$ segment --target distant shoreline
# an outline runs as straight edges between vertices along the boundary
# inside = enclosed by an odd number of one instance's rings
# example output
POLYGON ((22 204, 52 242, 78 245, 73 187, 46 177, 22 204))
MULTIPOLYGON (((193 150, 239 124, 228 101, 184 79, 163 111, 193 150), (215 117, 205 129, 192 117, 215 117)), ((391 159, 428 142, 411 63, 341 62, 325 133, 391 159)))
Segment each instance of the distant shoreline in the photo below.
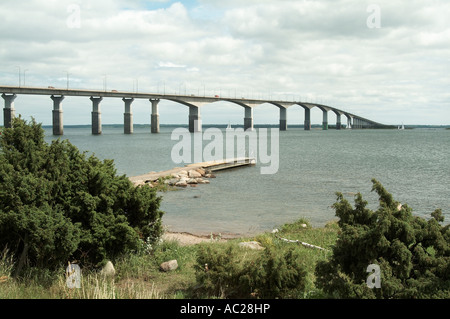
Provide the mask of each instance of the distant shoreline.
MULTIPOLYGON (((450 130, 450 125, 425 125, 415 124, 413 125, 405 125, 405 129, 445 129, 450 130)), ((92 124, 64 124, 64 127, 73 128, 90 128, 92 124)), ((278 128, 280 124, 254 124, 254 128, 278 128)), ((183 127, 189 128, 188 124, 160 124, 160 127, 172 128, 183 127)), ((205 128, 226 128, 229 124, 203 124, 201 125, 205 128)), ((102 124, 102 127, 109 127, 111 128, 118 127, 116 128, 123 127, 123 124, 102 124)), ((304 125, 300 124, 288 124, 288 128, 304 128, 304 125)), ((149 124, 139 124, 135 123, 132 125, 136 128, 141 127, 146 127, 150 128, 152 126, 149 124)), ((232 128, 242 128, 245 126, 240 123, 231 123, 232 128)), ((311 124, 311 128, 322 130, 322 124, 311 124)), ((51 124, 46 125, 42 125, 43 128, 52 128, 51 124)), ((397 129, 397 125, 392 125, 392 128, 383 128, 386 129, 397 129)), ((330 124, 330 126, 332 130, 334 125, 330 124)), ((345 128, 345 123, 342 127, 345 128)))

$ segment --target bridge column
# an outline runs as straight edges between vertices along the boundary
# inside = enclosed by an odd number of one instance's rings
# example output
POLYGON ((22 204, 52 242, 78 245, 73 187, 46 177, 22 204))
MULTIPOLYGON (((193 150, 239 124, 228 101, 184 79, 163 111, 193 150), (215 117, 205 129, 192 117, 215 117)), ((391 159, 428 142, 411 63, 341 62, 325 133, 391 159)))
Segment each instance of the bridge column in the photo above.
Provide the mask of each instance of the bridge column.
POLYGON ((286 131, 287 129, 287 109, 283 107, 280 107, 280 128, 279 126, 280 131, 286 131))
POLYGON ((253 130, 253 109, 250 107, 244 107, 245 109, 244 126, 244 131, 246 131, 248 129, 253 130))
POLYGON ((9 95, 3 93, 2 96, 5 102, 5 106, 3 110, 4 116, 4 127, 9 129, 12 125, 12 121, 15 116, 14 99, 15 101, 16 95, 17 94, 13 94, 9 95))
POLYGON ((336 130, 340 130, 341 128, 341 114, 337 114, 336 117, 337 117, 336 124, 336 130))
POLYGON ((133 118, 132 109, 131 105, 134 100, 134 98, 125 98, 121 99, 123 100, 125 104, 124 121, 124 134, 132 134, 133 132, 133 118))
POLYGON ((310 116, 311 110, 309 108, 305 108, 305 114, 304 119, 305 117, 304 124, 304 130, 311 130, 311 114, 310 116))
POLYGON ((150 99, 150 101, 152 104, 151 124, 151 133, 159 133, 160 129, 159 121, 158 104, 160 100, 158 99, 150 99))
POLYGON ((323 118, 322 129, 324 130, 328 130, 328 112, 327 110, 323 110, 323 118))
POLYGON ((195 106, 190 106, 189 109, 189 130, 191 133, 200 132, 202 131, 202 125, 200 112, 200 108, 195 106))
POLYGON ((102 133, 101 115, 100 108, 100 102, 101 102, 103 98, 101 97, 92 97, 91 95, 90 99, 92 102, 93 109, 91 113, 92 121, 92 134, 94 135, 98 135, 102 133))
POLYGON ((59 96, 56 96, 52 95, 51 98, 53 101, 53 109, 52 114, 53 122, 53 135, 63 135, 63 118, 62 101, 64 100, 64 96, 63 95, 59 96))

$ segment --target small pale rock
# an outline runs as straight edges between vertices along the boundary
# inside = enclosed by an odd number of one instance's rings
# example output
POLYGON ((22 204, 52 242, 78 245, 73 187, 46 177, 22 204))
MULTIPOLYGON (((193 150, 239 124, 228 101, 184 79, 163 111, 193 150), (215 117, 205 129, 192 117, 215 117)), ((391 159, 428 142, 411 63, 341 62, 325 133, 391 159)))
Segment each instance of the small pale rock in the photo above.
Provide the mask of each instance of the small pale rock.
POLYGON ((237 245, 244 248, 247 248, 257 250, 262 250, 265 248, 261 246, 259 242, 254 241, 250 241, 248 242, 242 242, 237 245))
POLYGON ((164 262, 160 265, 160 269, 165 272, 176 270, 178 267, 178 265, 177 260, 169 260, 171 261, 164 262))
POLYGON ((114 267, 111 261, 108 261, 104 267, 102 269, 100 273, 101 273, 101 275, 109 277, 110 276, 114 276, 116 272, 114 267))
POLYGON ((187 176, 188 174, 189 173, 185 170, 182 170, 178 172, 178 175, 181 175, 179 176, 183 175, 187 176))

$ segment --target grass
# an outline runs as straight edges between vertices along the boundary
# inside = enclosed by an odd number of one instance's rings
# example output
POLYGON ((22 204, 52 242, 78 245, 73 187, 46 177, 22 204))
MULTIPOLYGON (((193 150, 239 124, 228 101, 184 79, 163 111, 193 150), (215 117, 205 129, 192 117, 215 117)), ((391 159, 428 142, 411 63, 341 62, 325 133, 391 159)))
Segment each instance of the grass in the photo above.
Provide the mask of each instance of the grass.
MULTIPOLYGON (((313 228, 304 218, 292 223, 281 226, 277 233, 264 233, 251 237, 230 240, 226 242, 213 242, 187 246, 183 246, 173 241, 163 241, 149 254, 130 254, 114 261, 116 272, 114 278, 104 277, 94 270, 82 270, 81 288, 67 288, 64 266, 59 272, 50 272, 31 268, 22 278, 13 278, 12 273, 13 258, 5 249, 0 255, 0 299, 150 299, 179 299, 202 298, 221 298, 221 296, 198 295, 197 288, 196 273, 200 266, 197 265, 197 253, 203 245, 210 245, 215 249, 223 249, 230 245, 235 245, 241 241, 257 240, 262 246, 282 250, 294 247, 301 254, 298 262, 305 265, 307 272, 307 278, 306 291, 302 298, 320 298, 323 294, 314 286, 314 270, 316 262, 329 257, 330 251, 305 247, 297 243, 283 241, 279 238, 299 241, 330 249, 337 239, 338 227, 335 222, 329 223, 325 227, 313 228), (179 266, 174 272, 162 272, 159 268, 161 262, 176 259, 179 266)), ((239 249, 240 258, 254 258, 260 252, 239 249)))

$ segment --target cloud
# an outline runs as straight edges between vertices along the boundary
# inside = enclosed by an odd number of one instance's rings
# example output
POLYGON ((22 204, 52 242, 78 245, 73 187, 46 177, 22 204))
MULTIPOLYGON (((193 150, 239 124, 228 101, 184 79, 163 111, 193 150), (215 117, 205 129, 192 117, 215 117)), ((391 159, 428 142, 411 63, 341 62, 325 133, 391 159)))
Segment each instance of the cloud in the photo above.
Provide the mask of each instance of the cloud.
POLYGON ((187 66, 183 65, 178 65, 171 62, 159 62, 158 65, 159 67, 164 68, 184 68, 187 66))
MULTIPOLYGON (((23 70, 27 69, 26 77, 28 85, 43 86, 65 86, 65 71, 69 71, 73 87, 101 89, 106 79, 109 88, 132 90, 138 80, 140 92, 161 89, 163 83, 168 92, 179 92, 181 82, 188 93, 204 92, 211 94, 221 91, 229 95, 278 96, 294 96, 328 101, 332 105, 380 122, 398 123, 401 112, 413 123, 421 123, 425 119, 433 124, 442 124, 449 115, 449 99, 450 43, 449 1, 439 0, 425 4, 418 0, 408 2, 380 0, 375 3, 380 7, 381 29, 372 29, 367 26, 369 2, 349 0, 329 1, 254 0, 244 1, 193 0, 189 1, 83 1, 54 1, 32 0, 26 2, 3 0, 0 4, 0 30, 8 30, 0 34, 0 83, 12 85, 18 82, 18 66, 23 70), (436 115, 423 116, 423 105, 427 105, 427 110, 436 110, 436 115), (79 28, 70 24, 72 18, 79 18, 79 28), (67 9, 72 5, 79 5, 79 12, 67 9)), ((20 97, 15 102, 20 111, 20 97)), ((119 113, 117 122, 122 121, 119 113)))

